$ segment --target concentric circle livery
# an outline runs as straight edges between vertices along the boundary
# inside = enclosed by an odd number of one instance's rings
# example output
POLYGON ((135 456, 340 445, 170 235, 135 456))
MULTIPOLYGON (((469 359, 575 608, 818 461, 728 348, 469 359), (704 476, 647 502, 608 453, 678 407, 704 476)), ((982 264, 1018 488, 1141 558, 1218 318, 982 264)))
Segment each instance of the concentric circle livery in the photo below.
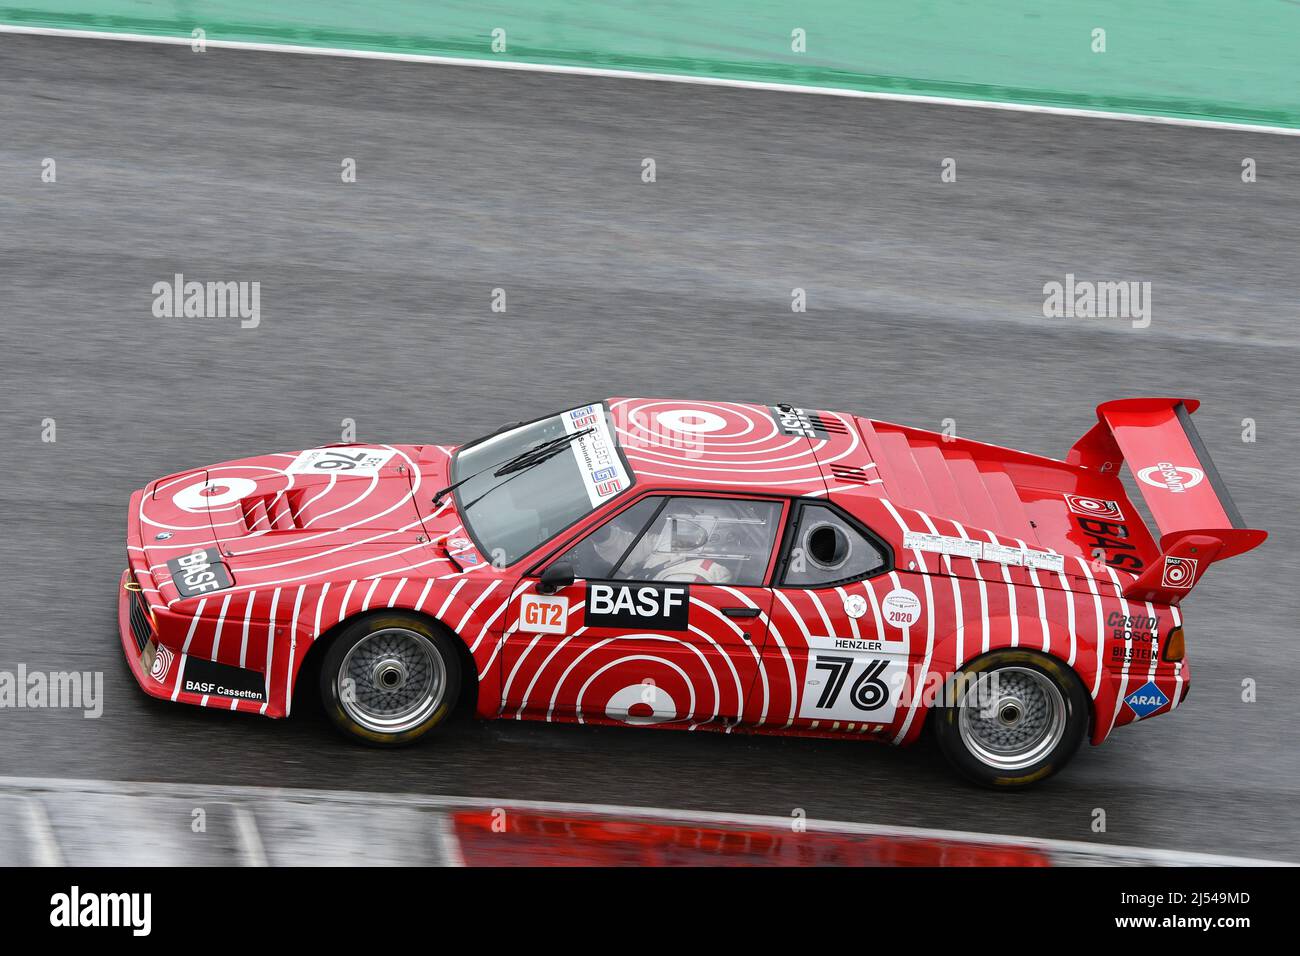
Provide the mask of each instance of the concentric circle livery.
MULTIPOLYGON (((509 564, 497 559, 476 522, 494 499, 468 505, 451 487, 460 445, 343 444, 229 461, 155 480, 131 496, 120 612, 121 644, 143 690, 172 701, 280 717, 289 714, 304 661, 360 616, 393 609, 422 615, 462 643, 479 717, 914 741, 962 667, 1001 648, 1025 649, 1068 668, 1088 692, 1091 743, 1101 743, 1115 727, 1177 709, 1189 687, 1188 662, 1166 654, 1169 635, 1183 626, 1180 604, 1214 563, 1258 546, 1266 534, 1243 526, 1191 423, 1192 399, 1129 399, 1101 405, 1097 424, 1059 460, 851 414, 775 404, 618 397, 566 413, 601 427, 566 432, 557 455, 575 455, 592 495, 591 509, 509 564), (832 561, 805 560, 804 512, 815 507, 854 541, 832 561), (232 669, 230 686, 264 688, 237 696, 187 691, 186 672, 213 661, 232 669), (1146 528, 1117 474, 1123 462, 1133 470, 1158 528, 1146 528), (1142 620, 1143 654, 1134 653, 1135 629, 1107 622, 1142 620), (1125 703, 1142 687, 1141 708, 1125 703)), ((555 457, 545 448, 516 471, 555 457)))

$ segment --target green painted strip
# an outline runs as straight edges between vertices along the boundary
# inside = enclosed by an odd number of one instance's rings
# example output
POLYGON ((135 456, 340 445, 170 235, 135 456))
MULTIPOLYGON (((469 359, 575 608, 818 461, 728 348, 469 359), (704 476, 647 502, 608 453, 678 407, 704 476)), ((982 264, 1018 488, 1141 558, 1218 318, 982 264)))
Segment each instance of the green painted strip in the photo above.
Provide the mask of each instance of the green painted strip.
POLYGON ((30 0, 20 6, 0 6, 0 22, 14 25, 186 37, 198 26, 212 39, 473 58, 746 80, 1300 128, 1300 3, 1295 0, 937 0, 715 0, 486 0, 432 4, 410 0, 283 0, 271 3, 242 0, 30 0), (792 51, 792 30, 806 31, 806 53, 792 51), (492 51, 492 30, 505 29, 506 52, 492 51), (1106 52, 1093 52, 1093 28, 1105 29, 1106 52))

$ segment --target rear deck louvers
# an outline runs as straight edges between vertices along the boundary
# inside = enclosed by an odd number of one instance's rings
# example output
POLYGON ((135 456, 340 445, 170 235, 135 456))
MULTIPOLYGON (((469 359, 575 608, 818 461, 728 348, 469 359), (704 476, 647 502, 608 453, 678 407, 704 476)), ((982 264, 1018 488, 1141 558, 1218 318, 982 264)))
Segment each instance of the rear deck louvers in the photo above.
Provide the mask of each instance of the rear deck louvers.
POLYGON ((306 523, 303 513, 304 491, 290 491, 251 496, 242 500, 241 505, 246 530, 250 533, 303 530, 306 523))
POLYGON ((808 416, 812 426, 830 434, 849 434, 849 427, 838 418, 828 416, 817 413, 812 413, 808 416))

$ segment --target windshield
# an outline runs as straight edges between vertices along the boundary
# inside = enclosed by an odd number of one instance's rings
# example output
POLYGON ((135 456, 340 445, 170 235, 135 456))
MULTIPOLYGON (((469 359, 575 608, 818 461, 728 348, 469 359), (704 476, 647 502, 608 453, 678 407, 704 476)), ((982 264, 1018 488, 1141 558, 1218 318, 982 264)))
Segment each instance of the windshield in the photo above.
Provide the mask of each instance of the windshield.
POLYGON ((451 482, 463 482, 455 491, 461 518, 486 556, 497 566, 511 564, 625 489, 632 483, 615 443, 608 414, 603 404, 582 406, 490 437, 459 451, 452 466, 451 482), (564 448, 519 459, 538 446, 583 433, 564 448))

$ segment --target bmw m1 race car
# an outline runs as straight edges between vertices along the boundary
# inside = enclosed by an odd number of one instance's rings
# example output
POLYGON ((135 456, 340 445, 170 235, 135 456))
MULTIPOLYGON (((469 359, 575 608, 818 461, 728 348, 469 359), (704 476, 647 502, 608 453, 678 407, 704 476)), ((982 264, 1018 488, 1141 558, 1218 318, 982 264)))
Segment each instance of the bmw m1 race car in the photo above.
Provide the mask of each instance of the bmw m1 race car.
POLYGON ((1190 679, 1179 605, 1213 563, 1256 547, 1267 535, 1244 526, 1189 418, 1199 404, 1188 398, 1135 398, 1101 404, 1097 423, 1059 460, 843 413, 735 403, 618 398, 515 425, 463 446, 346 444, 237 460, 162 477, 132 495, 119 615, 122 646, 135 679, 148 694, 171 701, 279 717, 289 714, 301 674, 317 674, 324 707, 342 731, 375 745, 408 743, 442 722, 459 698, 469 697, 479 717, 866 739, 907 745, 930 726, 952 764, 977 783, 1008 788, 1041 780, 1063 767, 1084 737, 1099 745, 1116 727, 1174 710, 1186 697, 1190 679), (1159 533, 1154 538, 1119 478, 1127 462, 1159 533))

